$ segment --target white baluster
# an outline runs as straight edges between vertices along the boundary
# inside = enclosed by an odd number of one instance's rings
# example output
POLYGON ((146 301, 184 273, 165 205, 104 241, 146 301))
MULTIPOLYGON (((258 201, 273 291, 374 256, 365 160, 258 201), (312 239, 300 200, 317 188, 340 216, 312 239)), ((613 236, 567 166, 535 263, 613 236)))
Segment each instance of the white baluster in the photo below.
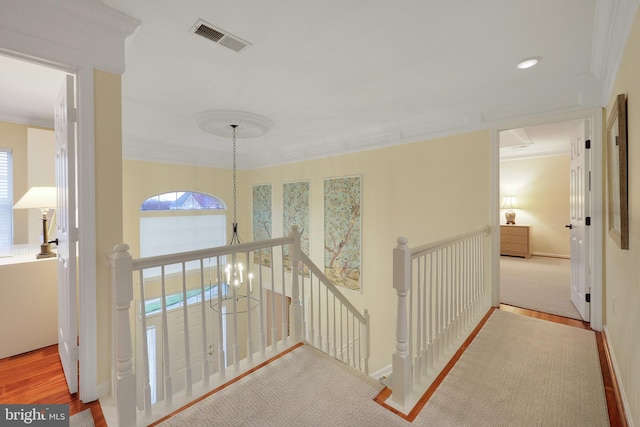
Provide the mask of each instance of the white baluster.
MULTIPOLYGON (((270 269, 271 273, 271 301, 272 309, 271 307, 272 319, 272 345, 274 352, 278 352, 278 332, 276 318, 276 311, 275 300, 276 296, 275 287, 275 276, 273 264, 270 269)), ((269 247, 269 251, 272 261, 273 259, 273 249, 269 247)), ((283 296, 282 304, 286 306, 286 301, 283 296)))
POLYGON ((293 243, 290 245, 289 250, 292 262, 292 280, 291 289, 292 293, 291 298, 290 316, 292 324, 292 337, 295 343, 296 343, 302 340, 303 329, 302 324, 301 304, 299 294, 299 267, 301 260, 301 247, 300 234, 297 226, 293 225, 291 233, 291 237, 293 238, 293 243))
POLYGON ((411 371, 412 371, 410 354, 408 353, 407 320, 407 310, 406 303, 407 295, 410 289, 410 255, 408 245, 408 239, 401 237, 397 239, 398 246, 393 251, 393 285, 396 290, 397 296, 396 344, 396 348, 393 354, 392 363, 393 374, 392 397, 397 404, 404 406, 408 399, 411 388, 411 371))
POLYGON ((170 356, 168 321, 166 302, 166 291, 165 268, 164 264, 161 268, 161 282, 162 304, 162 314, 163 336, 164 377, 165 387, 165 400, 166 406, 172 406, 172 399, 173 395, 170 356))
POLYGON ((133 357, 129 310, 133 299, 132 258, 128 252, 129 246, 125 244, 115 246, 112 258, 112 284, 113 302, 115 311, 114 315, 115 351, 115 379, 115 398, 117 410, 118 426, 136 426, 136 376, 133 366, 133 357))
POLYGON ((139 275, 140 284, 141 316, 142 357, 143 374, 144 376, 143 386, 145 417, 150 417, 152 413, 151 394, 149 362, 147 326, 146 309, 145 304, 146 300, 145 296, 144 283, 143 270, 139 270, 139 275))
MULTIPOLYGON (((261 357, 264 358, 266 353, 266 329, 269 325, 266 325, 266 316, 264 310, 263 297, 264 293, 263 284, 263 274, 262 263, 263 262, 259 261, 258 266, 259 278, 259 297, 260 303, 259 307, 260 313, 260 349, 261 357)), ((262 256, 262 249, 260 249, 259 256, 259 260, 261 260, 262 256)))
POLYGON ((248 366, 253 366, 253 355, 254 351, 253 344, 252 318, 251 301, 253 288, 252 287, 252 282, 253 276, 250 270, 250 263, 249 252, 246 252, 246 266, 247 270, 245 287, 246 285, 246 292, 247 296, 246 300, 247 310, 247 360, 248 366))
POLYGON ((203 385, 205 388, 209 386, 209 378, 210 374, 209 365, 210 359, 207 344, 208 338, 206 324, 206 302, 204 270, 204 259, 200 259, 200 276, 201 298, 201 304, 202 330, 202 348, 203 362, 202 360, 203 385))
POLYGON ((218 337, 217 341, 218 351, 219 378, 223 381, 226 377, 226 365, 227 343, 225 340, 225 333, 226 323, 223 321, 224 317, 223 312, 224 308, 223 301, 223 283, 221 265, 221 256, 216 256, 216 275, 218 291, 217 293, 218 307, 218 337))
POLYGON ((182 261, 182 285, 183 303, 182 307, 183 315, 183 329, 184 337, 185 359, 185 368, 186 396, 192 396, 192 371, 191 360, 190 337, 189 327, 188 310, 187 291, 186 268, 186 263, 182 261))

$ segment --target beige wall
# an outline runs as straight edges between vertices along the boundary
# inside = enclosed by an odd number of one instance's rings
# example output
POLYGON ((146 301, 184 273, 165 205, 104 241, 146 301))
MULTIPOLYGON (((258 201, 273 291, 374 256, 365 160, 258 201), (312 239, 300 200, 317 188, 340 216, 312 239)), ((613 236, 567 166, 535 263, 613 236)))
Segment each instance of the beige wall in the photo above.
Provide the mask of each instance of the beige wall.
MULTIPOLYGON (((627 95, 628 137, 628 162, 629 176, 628 180, 629 202, 629 250, 620 250, 605 230, 604 238, 605 266, 605 320, 606 330, 618 373, 618 379, 623 390, 627 413, 631 425, 638 425, 640 421, 640 231, 640 198, 637 193, 640 189, 640 91, 640 64, 638 53, 640 49, 640 13, 636 16, 607 109, 607 116, 611 111, 617 95, 623 93, 627 95)), ((607 220, 604 229, 608 230, 607 220)))
POLYGON ((395 292, 392 286, 392 250, 399 236, 408 237, 410 247, 432 242, 453 235, 474 230, 484 224, 490 224, 490 132, 478 132, 417 143, 257 170, 248 172, 247 190, 241 191, 246 204, 250 203, 251 187, 256 184, 273 184, 273 237, 282 236, 282 184, 289 181, 310 180, 310 256, 318 266, 323 266, 323 182, 325 178, 359 175, 362 180, 362 293, 344 292, 359 309, 369 309, 372 324, 370 369, 374 372, 390 364, 395 341, 395 292))
MULTIPOLYGON (((296 180, 309 180, 311 184, 311 257, 319 266, 323 263, 323 179, 331 177, 360 175, 362 179, 362 293, 347 292, 350 299, 359 309, 369 309, 372 322, 372 357, 370 365, 372 373, 390 364, 395 335, 395 294, 391 281, 391 255, 398 236, 408 237, 411 247, 427 243, 455 234, 474 230, 481 225, 490 223, 490 135, 488 131, 468 134, 330 158, 239 173, 238 204, 240 235, 246 242, 252 239, 251 215, 252 187, 256 184, 273 184, 273 237, 282 236, 282 183, 296 180)), ((189 189, 212 194, 222 199, 231 208, 231 171, 125 160, 123 164, 124 228, 125 243, 130 244, 134 258, 139 252, 139 206, 147 197, 167 191, 189 189)))
MULTIPOLYGON (((46 129, 28 128, 27 132, 28 138, 28 188, 36 186, 55 187, 55 134, 53 130, 46 129)), ((28 212, 28 244, 40 245, 42 237, 42 212, 38 209, 30 209, 28 212)), ((48 236, 50 241, 56 238, 56 230, 55 223, 47 222, 50 232, 48 236)), ((49 219, 55 221, 53 214, 53 209, 49 211, 49 219)))
MULTIPOLYGON (((122 182, 122 142, 121 119, 121 78, 116 74, 95 70, 94 75, 95 153, 96 235, 96 274, 98 369, 98 384, 110 380, 111 368, 111 314, 112 310, 111 297, 111 271, 108 261, 114 247, 123 241, 123 231, 122 211, 123 207, 122 182)), ((85 285, 80 282, 80 287, 85 285)))
MULTIPOLYGON (((0 146, 12 149, 13 171, 13 177, 14 181, 13 190, 14 203, 28 191, 28 136, 28 126, 5 122, 0 122, 0 146)), ((28 214, 27 210, 14 210, 14 244, 24 244, 28 243, 28 214)))
MULTIPOLYGON (((535 255, 570 257, 570 249, 569 230, 564 226, 570 223, 569 200, 569 185, 570 157, 567 155, 500 161, 500 191, 501 201, 503 196, 513 195, 518 197, 519 209, 516 210, 516 224, 532 225, 532 235, 531 240, 532 250, 535 255)), ((504 210, 500 210, 500 223, 505 224, 504 210)))

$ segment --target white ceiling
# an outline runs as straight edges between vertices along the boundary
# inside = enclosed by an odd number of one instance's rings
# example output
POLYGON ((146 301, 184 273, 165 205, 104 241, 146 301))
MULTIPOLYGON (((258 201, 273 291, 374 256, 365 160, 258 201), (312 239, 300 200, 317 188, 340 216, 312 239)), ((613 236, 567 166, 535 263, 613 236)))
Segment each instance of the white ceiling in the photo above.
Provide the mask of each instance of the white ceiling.
MULTIPOLYGON (((275 124, 265 136, 238 141, 239 168, 254 168, 425 139, 439 135, 485 128, 516 118, 545 115, 601 106, 608 82, 601 64, 605 59, 613 13, 602 0, 492 0, 478 1, 386 0, 336 0, 310 1, 276 0, 192 0, 185 2, 166 0, 103 0, 106 4, 139 20, 142 24, 126 44, 126 70, 122 78, 123 118, 123 155, 128 158, 230 167, 230 140, 200 130, 194 117, 207 110, 235 110, 262 115, 275 124), (190 29, 199 18, 252 44, 240 54, 193 34, 190 29), (538 66, 528 70, 517 70, 515 64, 532 55, 542 58, 538 66)), ((37 125, 52 124, 52 100, 63 73, 0 57, 0 119, 37 125)))

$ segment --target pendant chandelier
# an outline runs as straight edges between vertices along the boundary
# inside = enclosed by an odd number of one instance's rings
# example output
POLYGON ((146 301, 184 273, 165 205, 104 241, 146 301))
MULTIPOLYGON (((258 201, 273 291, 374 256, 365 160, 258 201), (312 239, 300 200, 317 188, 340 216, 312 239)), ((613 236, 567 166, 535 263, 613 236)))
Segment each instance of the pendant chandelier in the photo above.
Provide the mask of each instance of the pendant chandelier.
MULTIPOLYGON (((259 299, 252 296, 253 290, 252 282, 253 278, 253 274, 242 263, 237 257, 239 255, 234 253, 229 256, 231 259, 224 269, 223 283, 220 283, 220 275, 215 285, 210 281, 211 296, 210 303, 212 309, 218 311, 220 305, 222 305, 222 314, 243 313, 255 309, 259 304, 259 299), (223 293, 219 296, 214 294, 214 289, 217 289, 218 294, 223 293), (236 304, 232 306, 229 302, 235 300, 236 304)), ((229 246, 240 244, 241 240, 238 233, 237 214, 237 149, 236 145, 237 139, 236 135, 238 124, 231 124, 233 143, 233 212, 232 235, 227 244, 229 246)))
MULTIPOLYGON (((209 280, 210 290, 210 305, 212 309, 223 314, 242 313, 252 310, 259 305, 259 299, 252 296, 253 290, 253 277, 249 269, 249 265, 243 265, 242 261, 249 263, 249 256, 245 253, 227 255, 226 264, 223 271, 215 270, 222 267, 210 262, 209 280)), ((269 119, 253 113, 229 110, 211 110, 199 113, 195 118, 197 124, 203 131, 217 136, 226 137, 232 136, 233 140, 233 214, 232 235, 227 246, 232 246, 241 243, 238 232, 237 216, 236 145, 236 138, 255 138, 264 135, 274 126, 269 119)))
MULTIPOLYGON (((233 124, 229 126, 232 128, 233 146, 233 212, 232 235, 227 245, 230 246, 236 244, 240 244, 241 242, 238 232, 237 215, 237 181, 236 172, 237 168, 236 131, 239 125, 233 124)), ((238 288, 244 284, 244 265, 239 261, 235 262, 236 255, 231 255, 234 259, 232 263, 228 264, 225 269, 225 275, 227 284, 238 288)), ((249 273, 250 278, 251 280, 253 274, 249 273)))

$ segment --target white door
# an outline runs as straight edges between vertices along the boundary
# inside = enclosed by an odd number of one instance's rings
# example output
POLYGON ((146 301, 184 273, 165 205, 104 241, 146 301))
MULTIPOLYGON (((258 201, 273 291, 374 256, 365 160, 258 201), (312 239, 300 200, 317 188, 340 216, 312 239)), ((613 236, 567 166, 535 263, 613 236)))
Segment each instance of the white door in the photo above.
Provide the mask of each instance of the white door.
POLYGON ((75 119, 76 113, 74 91, 74 77, 68 75, 59 93, 55 107, 56 167, 57 207, 58 271, 58 349, 63 368, 70 393, 76 393, 78 389, 78 346, 76 312, 76 241, 77 243, 75 184, 75 148, 76 132, 75 119))
POLYGON ((589 120, 579 124, 577 136, 571 143, 570 199, 570 219, 571 223, 567 226, 570 230, 571 270, 571 301, 585 321, 589 321, 589 304, 587 300, 587 295, 590 291, 589 287, 590 279, 589 235, 587 228, 587 219, 590 214, 588 211, 590 202, 590 152, 586 147, 586 141, 590 139, 590 125, 589 120))

